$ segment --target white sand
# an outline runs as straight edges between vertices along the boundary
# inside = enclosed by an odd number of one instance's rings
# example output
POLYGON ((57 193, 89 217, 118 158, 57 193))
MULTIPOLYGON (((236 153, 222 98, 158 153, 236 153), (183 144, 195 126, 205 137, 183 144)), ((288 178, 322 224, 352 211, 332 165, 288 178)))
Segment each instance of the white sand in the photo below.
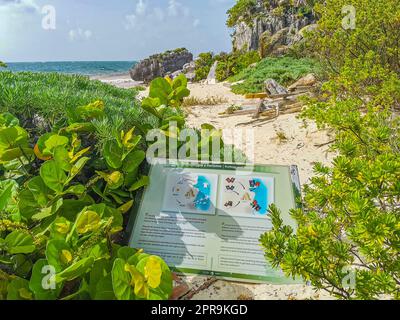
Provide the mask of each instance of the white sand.
MULTIPOLYGON (((259 164, 298 165, 301 183, 307 183, 313 175, 313 163, 318 162, 329 164, 333 158, 332 154, 328 152, 328 146, 319 147, 315 145, 322 145, 331 140, 326 132, 318 131, 314 123, 310 123, 306 129, 303 125, 303 121, 298 119, 296 114, 283 115, 274 120, 249 124, 252 120, 251 115, 233 116, 222 118, 217 115, 231 105, 254 104, 255 101, 249 101, 238 95, 233 94, 228 87, 220 83, 215 85, 195 84, 188 84, 192 96, 203 99, 210 97, 220 98, 228 102, 217 106, 195 106, 188 108, 188 115, 187 122, 189 126, 198 128, 202 123, 209 123, 220 129, 231 129, 235 128, 248 129, 254 129, 255 144, 254 161, 259 164), (281 132, 287 137, 287 141, 280 141, 277 137, 277 132, 281 132)), ((270 300, 282 300, 295 299, 299 300, 310 299, 332 299, 326 292, 315 293, 311 286, 301 285, 292 285, 248 284, 225 281, 217 281, 208 288, 194 295, 192 299, 205 299, 209 300, 216 299, 228 300, 245 299, 270 300)), ((194 290, 203 284, 208 278, 196 276, 184 278, 190 289, 194 290)), ((137 85, 126 79, 104 79, 100 80, 122 87, 131 87, 137 85)), ((244 150, 250 159, 252 155, 250 150, 244 150)), ((148 94, 148 90, 139 93, 143 97, 148 94)))

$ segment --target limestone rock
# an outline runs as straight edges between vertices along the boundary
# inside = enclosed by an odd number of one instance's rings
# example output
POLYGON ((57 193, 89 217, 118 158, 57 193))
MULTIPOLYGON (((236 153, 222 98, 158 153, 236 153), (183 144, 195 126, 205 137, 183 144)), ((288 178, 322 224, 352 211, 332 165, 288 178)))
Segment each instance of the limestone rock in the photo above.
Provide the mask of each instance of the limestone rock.
POLYGON ((314 86, 317 82, 317 80, 314 74, 309 74, 301 78, 293 84, 292 85, 288 87, 289 91, 294 91, 298 88, 303 87, 310 87, 314 86))
POLYGON ((267 93, 271 95, 276 95, 287 94, 288 92, 286 89, 273 79, 267 79, 265 82, 265 88, 267 93))
POLYGON ((149 82, 155 78, 159 77, 163 77, 168 74, 172 74, 179 70, 182 70, 182 68, 193 60, 193 54, 186 49, 182 48, 171 51, 168 51, 161 54, 157 54, 143 60, 132 68, 130 71, 130 75, 132 79, 136 81, 140 81, 149 82))
POLYGON ((304 28, 310 25, 314 25, 316 21, 316 17, 311 13, 303 15, 299 15, 296 11, 294 7, 289 5, 289 1, 285 0, 278 1, 269 5, 268 10, 263 4, 263 0, 258 0, 255 12, 251 15, 255 17, 251 21, 241 22, 236 26, 233 36, 233 44, 234 50, 242 50, 246 51, 255 50, 260 50, 261 55, 264 57, 268 55, 281 55, 287 49, 283 50, 284 46, 288 48, 294 44, 302 40, 304 35, 299 31, 309 30, 304 28), (264 49, 268 52, 263 52, 264 49))

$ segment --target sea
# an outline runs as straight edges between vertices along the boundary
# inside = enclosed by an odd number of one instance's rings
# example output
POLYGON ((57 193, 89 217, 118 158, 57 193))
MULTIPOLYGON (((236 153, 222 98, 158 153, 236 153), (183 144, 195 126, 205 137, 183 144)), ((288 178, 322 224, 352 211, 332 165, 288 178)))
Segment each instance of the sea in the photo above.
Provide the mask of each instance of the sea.
POLYGON ((69 74, 75 74, 91 76, 104 75, 117 75, 126 73, 138 62, 132 61, 63 61, 61 62, 19 62, 7 63, 8 68, 4 69, 0 68, 0 70, 18 72, 22 71, 41 72, 55 72, 69 74))

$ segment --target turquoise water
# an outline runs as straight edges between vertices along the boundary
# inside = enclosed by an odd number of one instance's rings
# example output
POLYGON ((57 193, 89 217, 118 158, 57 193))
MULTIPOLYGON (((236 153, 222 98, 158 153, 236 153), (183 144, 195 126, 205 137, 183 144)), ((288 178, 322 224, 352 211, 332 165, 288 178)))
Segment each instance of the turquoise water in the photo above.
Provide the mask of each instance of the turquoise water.
POLYGON ((3 70, 10 70, 14 72, 24 71, 39 72, 56 72, 70 74, 78 74, 91 76, 96 75, 107 75, 127 73, 132 66, 136 64, 136 62, 128 61, 90 61, 86 62, 80 61, 75 62, 29 62, 7 63, 8 68, 3 70))

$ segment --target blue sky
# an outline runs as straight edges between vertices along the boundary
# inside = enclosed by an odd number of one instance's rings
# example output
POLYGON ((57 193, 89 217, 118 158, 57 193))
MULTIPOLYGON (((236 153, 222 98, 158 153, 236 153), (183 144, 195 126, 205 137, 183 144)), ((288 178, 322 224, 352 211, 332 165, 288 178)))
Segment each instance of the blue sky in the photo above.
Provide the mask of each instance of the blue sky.
POLYGON ((231 47, 230 30, 225 26, 226 12, 235 2, 235 0, 0 0, 0 60, 9 62, 22 61, 126 60, 139 60, 151 54, 179 47, 186 47, 195 54, 205 51, 229 51, 231 47))

